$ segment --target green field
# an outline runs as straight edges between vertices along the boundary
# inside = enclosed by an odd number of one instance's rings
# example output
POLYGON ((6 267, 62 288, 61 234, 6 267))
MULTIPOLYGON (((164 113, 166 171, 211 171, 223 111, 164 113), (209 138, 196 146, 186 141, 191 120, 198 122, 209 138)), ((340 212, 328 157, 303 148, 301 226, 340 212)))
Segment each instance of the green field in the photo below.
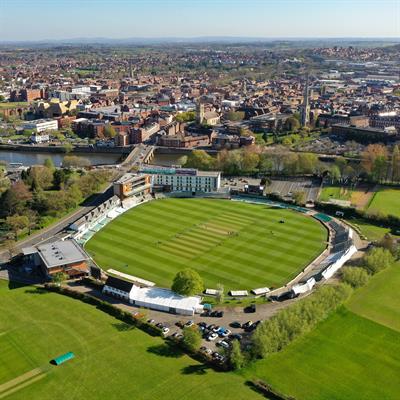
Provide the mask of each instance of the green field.
POLYGON ((396 330, 400 332, 400 263, 383 271, 376 275, 366 287, 356 292, 349 302, 348 307, 351 311, 371 320, 396 330))
POLYGON ((245 372, 245 376, 250 379, 257 377, 266 381, 286 394, 294 396, 298 400, 374 400, 378 399, 395 400, 400 399, 400 299, 399 295, 400 275, 399 265, 395 265, 373 277, 368 286, 358 290, 350 300, 348 304, 318 326, 315 330, 289 345, 285 350, 255 364, 245 372))
POLYGON ((381 189, 380 191, 376 192, 368 208, 368 211, 377 211, 387 215, 392 215, 400 217, 400 189, 381 189))
POLYGON ((345 189, 341 187, 333 187, 327 186, 329 187, 324 187, 321 192, 319 199, 321 201, 328 201, 332 199, 349 201, 351 198, 351 191, 347 189, 345 189))
MULTIPOLYGON (((357 226, 360 230, 363 235, 370 241, 376 241, 381 240, 384 236, 385 234, 390 233, 391 233, 391 229, 374 225, 371 224, 362 220, 354 218, 348 220, 348 222, 357 226)), ((398 236, 394 235, 392 235, 396 237, 398 236)))
POLYGON ((232 373, 218 373, 203 367, 197 362, 182 354, 171 352, 161 339, 151 337, 137 329, 131 329, 126 325, 91 306, 58 294, 47 292, 42 293, 31 287, 9 290, 6 282, 0 280, 0 397, 9 400, 48 400, 52 399, 67 400, 129 399, 152 400, 186 400, 233 399, 245 400, 262 398, 246 386, 243 377, 232 373), (57 367, 48 364, 52 358, 69 351, 75 352, 75 359, 57 367))
POLYGON ((273 208, 266 206, 221 200, 205 199, 165 199, 144 204, 129 211, 110 223, 93 237, 86 245, 86 249, 103 269, 113 268, 152 281, 161 286, 169 287, 175 275, 179 270, 189 267, 196 269, 203 278, 207 287, 214 288, 218 283, 222 283, 226 290, 237 289, 251 289, 264 286, 277 287, 287 282, 319 254, 326 247, 327 231, 323 226, 313 219, 297 212, 273 208))

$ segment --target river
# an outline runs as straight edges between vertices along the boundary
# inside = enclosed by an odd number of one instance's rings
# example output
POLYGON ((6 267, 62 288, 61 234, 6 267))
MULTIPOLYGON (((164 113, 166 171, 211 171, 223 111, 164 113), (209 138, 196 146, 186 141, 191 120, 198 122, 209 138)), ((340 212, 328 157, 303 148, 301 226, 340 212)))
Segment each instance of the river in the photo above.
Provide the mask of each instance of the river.
MULTIPOLYGON (((60 153, 42 153, 30 152, 16 151, 0 150, 0 161, 4 161, 7 163, 22 163, 24 166, 41 165, 44 163, 45 159, 50 158, 53 160, 55 166, 61 166, 62 161, 66 154, 60 153)), ((98 154, 90 153, 72 153, 70 154, 85 158, 89 160, 91 165, 109 164, 113 164, 117 163, 120 157, 120 154, 97 153, 98 154)))

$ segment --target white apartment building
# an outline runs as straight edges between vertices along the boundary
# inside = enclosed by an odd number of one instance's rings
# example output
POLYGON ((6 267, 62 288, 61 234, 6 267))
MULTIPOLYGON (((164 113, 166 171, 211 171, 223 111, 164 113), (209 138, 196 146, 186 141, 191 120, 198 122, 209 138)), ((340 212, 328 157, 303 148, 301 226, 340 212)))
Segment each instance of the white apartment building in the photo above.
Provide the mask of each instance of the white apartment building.
POLYGON ((49 119, 40 119, 38 120, 28 121, 23 123, 22 126, 24 130, 32 130, 38 133, 45 131, 57 130, 58 129, 58 125, 57 120, 49 119))
POLYGON ((30 139, 32 143, 40 144, 41 143, 45 143, 49 142, 50 138, 48 134, 42 133, 36 133, 31 135, 30 139))
POLYGON ((152 187, 162 187, 168 191, 177 192, 192 192, 190 193, 202 192, 206 193, 218 191, 220 189, 221 179, 221 172, 217 171, 200 171, 195 169, 181 168, 146 167, 141 171, 152 176, 152 187))

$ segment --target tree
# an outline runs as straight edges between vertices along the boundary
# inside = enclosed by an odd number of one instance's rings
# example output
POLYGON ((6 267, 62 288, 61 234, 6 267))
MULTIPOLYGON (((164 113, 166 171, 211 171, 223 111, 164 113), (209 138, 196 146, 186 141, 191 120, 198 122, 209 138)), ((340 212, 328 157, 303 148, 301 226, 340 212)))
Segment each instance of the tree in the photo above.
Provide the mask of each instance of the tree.
POLYGON ((185 348, 191 352, 196 352, 199 348, 201 344, 202 340, 202 339, 201 335, 196 325, 189 327, 185 327, 183 330, 183 336, 182 343, 185 348))
POLYGON ((229 359, 230 365, 233 370, 238 370, 242 368, 244 366, 245 362, 245 358, 242 353, 239 341, 235 339, 232 343, 232 347, 229 355, 229 359))
POLYGON ((59 286, 68 279, 68 275, 63 272, 58 272, 52 276, 52 281, 59 286))
POLYGON ((362 166, 366 173, 370 175, 372 179, 380 181, 383 178, 387 168, 387 150, 384 145, 377 144, 373 144, 366 147, 362 154, 362 166))
POLYGON ((217 289, 216 300, 218 304, 219 304, 223 303, 224 299, 224 286, 221 284, 217 284, 217 286, 216 291, 217 289))
POLYGON ((392 255, 396 255, 397 253, 397 243, 393 237, 393 236, 388 233, 386 233, 383 238, 379 241, 379 246, 386 249, 390 251, 392 255))
POLYGON ((31 185, 32 189, 36 190, 41 189, 45 190, 51 188, 53 184, 53 170, 47 167, 43 166, 33 166, 29 169, 28 176, 28 181, 31 185))
POLYGON ((230 111, 225 114, 225 118, 230 121, 239 121, 243 120, 245 116, 245 112, 241 111, 230 111))
POLYGON ((242 160, 241 164, 242 166, 241 168, 242 172, 249 173, 253 173, 256 169, 258 165, 260 160, 259 156, 254 150, 251 145, 250 147, 246 147, 242 153, 242 160))
POLYGON ((183 112, 175 116, 176 121, 181 122, 186 122, 195 121, 196 119, 196 112, 194 111, 186 111, 188 112, 183 112))
POLYGON ((307 174, 311 174, 315 172, 316 166, 318 162, 318 158, 317 155, 310 153, 299 153, 298 156, 298 170, 300 173, 307 174))
POLYGON ((18 240, 18 234, 23 230, 29 227, 29 220, 27 216, 23 215, 14 215, 12 216, 8 216, 6 219, 6 224, 9 228, 14 234, 15 241, 16 240, 18 240))
POLYGON ((294 117, 290 117, 285 121, 284 125, 284 129, 287 131, 296 131, 300 128, 300 124, 299 120, 296 117, 292 116, 294 117))
POLYGON ((4 215, 23 214, 28 202, 32 200, 32 194, 27 187, 23 181, 18 181, 11 186, 3 195, 1 199, 0 208, 0 213, 4 215))
POLYGON ((391 176, 393 182, 399 182, 400 180, 400 150, 398 145, 395 145, 393 149, 391 162, 392 176, 392 178, 391 176))
POLYGON ((53 160, 50 158, 46 158, 43 165, 49 169, 53 171, 55 170, 55 166, 53 160))
POLYGON ((5 249, 6 248, 10 259, 14 257, 14 256, 18 254, 18 250, 15 239, 14 240, 9 239, 4 242, 5 249))
POLYGON ((103 133, 105 137, 111 139, 115 137, 117 133, 115 129, 112 125, 106 124, 108 125, 105 125, 103 133))
POLYGON ((67 142, 68 143, 65 143, 63 147, 64 147, 64 149, 65 153, 69 153, 72 152, 72 151, 74 147, 71 143, 67 142))
POLYGON ((333 184, 340 181, 341 175, 340 169, 337 165, 333 165, 330 169, 329 173, 331 180, 331 184, 333 184))
POLYGON ((305 205, 306 201, 306 193, 303 191, 297 191, 293 193, 293 199, 296 204, 301 206, 305 205))
POLYGON ((194 269, 187 268, 177 273, 173 281, 172 290, 177 293, 185 296, 189 296, 194 295, 200 293, 204 290, 204 284, 202 279, 198 273, 194 269))
POLYGON ((203 150, 193 150, 189 156, 187 156, 187 161, 186 159, 185 167, 194 168, 201 170, 208 170, 213 167, 214 163, 214 159, 203 150))
POLYGON ((368 252, 364 258, 365 267, 370 274, 374 274, 390 266, 395 261, 393 256, 390 251, 384 248, 380 247, 374 247, 368 252))
POLYGON ((368 273, 364 268, 360 267, 342 267, 341 272, 342 280, 354 288, 357 288, 366 285, 369 279, 369 275, 368 273))
POLYGON ((62 164, 64 168, 69 168, 73 167, 78 168, 86 167, 90 166, 90 161, 84 157, 69 155, 63 158, 63 160, 62 164))

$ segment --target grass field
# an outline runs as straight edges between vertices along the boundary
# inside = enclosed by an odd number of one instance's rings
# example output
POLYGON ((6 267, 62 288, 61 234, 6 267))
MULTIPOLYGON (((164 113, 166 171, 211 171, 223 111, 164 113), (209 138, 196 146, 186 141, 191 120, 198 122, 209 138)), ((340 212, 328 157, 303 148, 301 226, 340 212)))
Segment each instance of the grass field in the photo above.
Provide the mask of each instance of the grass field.
POLYGON ((378 211, 383 213, 387 215, 392 215, 400 217, 400 189, 382 189, 376 192, 368 208, 368 211, 378 211))
POLYGON ((400 270, 398 264, 373 277, 367 286, 357 291, 346 305, 321 324, 315 330, 289 345, 285 350, 255 364, 245 372, 245 376, 250 379, 257 377, 266 381, 286 394, 294 396, 297 400, 374 400, 378 399, 395 400, 400 399, 400 303, 399 291, 400 279, 400 270))
POLYGON ((351 191, 348 190, 341 187, 335 187, 327 186, 329 187, 324 187, 321 192, 319 200, 322 201, 328 201, 332 199, 349 201, 351 198, 351 191))
POLYGON ((337 200, 344 201, 350 201, 351 206, 361 209, 363 209, 368 206, 374 194, 374 189, 368 186, 360 185, 353 189, 348 187, 330 186, 325 186, 322 190, 319 199, 321 201, 337 200))
POLYGON ((357 291, 348 304, 348 308, 352 311, 364 317, 396 330, 400 332, 400 263, 383 271, 376 275, 367 286, 361 290, 357 291))
POLYGON ((262 398, 246 386, 243 377, 232 373, 218 373, 204 367, 185 355, 172 353, 160 338, 153 338, 136 329, 131 329, 126 325, 91 306, 58 294, 46 292, 41 294, 32 287, 9 290, 5 281, 0 281, 0 399, 15 400, 48 400, 52 399, 67 400, 129 399, 152 400, 186 400, 233 399, 245 400, 262 398), (58 367, 49 364, 50 359, 68 351, 74 352, 74 359, 58 367))
POLYGON ((387 228, 379 226, 373 225, 363 220, 358 219, 354 218, 350 218, 348 222, 355 225, 360 229, 362 234, 369 240, 372 241, 376 241, 382 239, 385 234, 389 233, 396 238, 400 237, 391 233, 391 228, 387 228))
POLYGON ((293 277, 320 253, 326 247, 327 230, 315 220, 293 211, 271 208, 264 205, 256 205, 223 200, 201 199, 164 199, 142 205, 127 212, 110 223, 93 237, 85 247, 103 269, 113 268, 152 281, 161 286, 169 287, 175 275, 179 270, 189 267, 196 269, 203 278, 207 287, 214 288, 217 283, 222 283, 226 290, 237 289, 250 289, 258 287, 282 285, 293 277))

